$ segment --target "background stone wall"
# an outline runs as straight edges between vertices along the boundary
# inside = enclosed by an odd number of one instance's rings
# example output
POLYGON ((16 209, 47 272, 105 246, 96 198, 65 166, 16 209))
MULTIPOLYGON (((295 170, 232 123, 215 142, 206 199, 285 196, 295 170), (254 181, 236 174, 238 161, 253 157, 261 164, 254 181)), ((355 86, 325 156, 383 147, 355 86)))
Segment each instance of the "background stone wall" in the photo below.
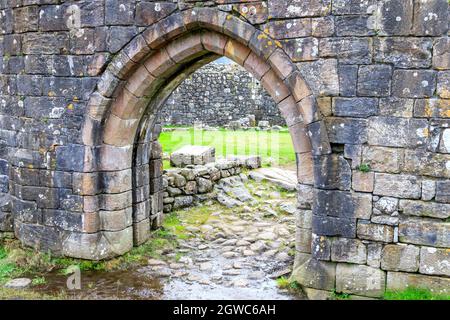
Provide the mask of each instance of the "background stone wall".
POLYGON ((213 62, 201 68, 184 81, 172 94, 161 111, 161 119, 163 124, 180 125, 193 125, 196 120, 210 126, 223 126, 234 120, 238 120, 249 115, 255 115, 256 121, 265 120, 269 121, 271 125, 285 125, 285 121, 280 114, 277 105, 256 79, 240 66, 234 63, 217 63, 213 62))
MULTIPOLYGON (((331 142, 331 150, 299 152, 299 203, 296 264, 294 278, 309 288, 307 293, 317 296, 334 290, 356 295, 380 297, 386 289, 402 289, 408 284, 432 288, 436 291, 450 292, 450 221, 450 71, 449 4, 447 0, 293 0, 237 1, 218 0, 202 2, 202 8, 211 6, 241 21, 246 21, 273 38, 277 46, 282 48, 296 64, 315 96, 325 127, 318 120, 307 125, 308 134, 331 142)), ((132 211, 131 190, 107 190, 123 197, 121 203, 93 202, 102 186, 112 179, 121 179, 131 185, 129 173, 94 171, 83 174, 85 160, 90 158, 83 140, 81 127, 89 109, 88 102, 111 58, 146 27, 164 19, 170 15, 195 6, 195 1, 92 0, 88 1, 18 0, 0 2, 0 226, 1 230, 11 230, 11 211, 14 216, 16 235, 27 245, 60 253, 76 249, 90 258, 87 248, 113 241, 120 244, 119 250, 95 257, 106 258, 128 250, 132 244, 129 240, 130 220, 118 219, 132 211), (89 229, 87 216, 101 219, 102 209, 117 213, 117 225, 105 226, 98 234, 89 229), (92 181, 96 183, 93 194, 82 194, 92 181)), ((250 45, 256 47, 263 38, 253 38, 250 45)), ((162 199, 153 202, 161 211, 162 199)), ((162 183, 159 176, 154 188, 162 183)), ((120 82, 109 72, 112 81, 120 82)), ((150 188, 147 180, 142 189, 150 188)))

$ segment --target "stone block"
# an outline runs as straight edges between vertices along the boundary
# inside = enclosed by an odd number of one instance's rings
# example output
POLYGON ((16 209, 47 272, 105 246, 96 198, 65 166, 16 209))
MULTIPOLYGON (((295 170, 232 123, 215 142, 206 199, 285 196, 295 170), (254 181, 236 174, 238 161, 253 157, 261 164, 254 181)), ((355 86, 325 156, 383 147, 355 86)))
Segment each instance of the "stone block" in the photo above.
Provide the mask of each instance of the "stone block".
POLYGON ((448 1, 447 3, 443 0, 434 0, 428 1, 418 0, 414 0, 414 17, 415 21, 419 21, 422 23, 415 23, 413 26, 413 32, 418 35, 427 36, 438 36, 442 35, 447 34, 449 28, 448 24, 449 18, 448 1))
POLYGON ((447 37, 442 37, 444 38, 439 38, 434 41, 433 52, 433 56, 432 60, 433 68, 440 70, 446 70, 450 69, 450 39, 447 37))
POLYGON ((340 65, 338 70, 339 74, 340 90, 340 96, 351 97, 356 96, 357 85, 358 71, 358 66, 354 65, 340 65))
POLYGON ((215 161, 215 150, 213 147, 199 146, 185 146, 171 154, 170 159, 172 165, 178 167, 182 167, 193 164, 198 165, 204 165, 215 161))
POLYGON ((374 194, 384 196, 394 196, 399 198, 403 198, 420 199, 421 195, 421 183, 420 179, 415 176, 402 174, 398 175, 379 173, 375 173, 375 179, 374 194))
POLYGON ((368 124, 368 139, 370 145, 374 145, 392 147, 407 147, 414 148, 425 145, 428 138, 429 132, 428 121, 421 119, 410 119, 383 116, 383 117, 371 117, 368 124))
POLYGON ((224 49, 224 55, 234 61, 240 65, 244 65, 245 60, 246 60, 250 53, 250 49, 244 45, 237 41, 229 39, 224 49))
POLYGON ((328 237, 324 236, 319 236, 313 233, 312 232, 311 247, 311 254, 313 258, 319 260, 324 261, 324 260, 328 261, 330 260, 331 248, 331 241, 328 237))
POLYGON ((450 204, 446 204, 433 202, 423 201, 405 200, 401 199, 399 205, 399 210, 405 215, 412 216, 427 217, 443 219, 446 219, 450 217, 450 204))
POLYGON ((289 0, 269 0, 268 3, 269 12, 269 16, 273 18, 293 18, 297 17, 320 16, 324 16, 331 12, 331 0, 315 0, 299 1, 293 2, 289 0))
POLYGON ((305 210, 301 209, 296 211, 296 226, 299 228, 307 229, 311 229, 312 227, 312 211, 310 210, 305 210))
POLYGON ((355 265, 340 263, 338 263, 336 269, 336 291, 338 292, 354 294, 372 297, 380 297, 385 293, 386 277, 385 272, 377 268, 374 268, 362 265, 355 265))
POLYGON ((319 40, 319 50, 321 58, 337 58, 341 64, 366 64, 370 63, 372 58, 371 51, 371 45, 369 39, 361 38, 324 38, 319 40))
POLYGON ((395 70, 393 74, 392 87, 392 94, 397 97, 408 98, 421 98, 432 97, 436 88, 436 73, 431 70, 395 70))
POLYGON ((417 272, 419 268, 419 254, 420 248, 412 245, 407 245, 400 244, 396 245, 385 245, 382 252, 381 267, 383 270, 396 271, 417 272))
POLYGON ((373 192, 374 186, 374 174, 373 172, 369 172, 353 171, 352 180, 352 189, 356 191, 365 192, 373 192))
MULTIPOLYGON (((156 22, 166 17, 176 10, 177 6, 175 3, 165 2, 150 3, 146 2, 136 3, 136 11, 134 19, 138 25, 146 26, 151 25, 156 22)), ((134 3, 130 5, 134 6, 134 3)), ((133 14, 133 11, 130 12, 133 14)))
POLYGON ((323 290, 334 290, 335 286, 336 272, 336 264, 329 262, 316 260, 311 258, 293 270, 291 278, 299 283, 305 287, 323 290))
POLYGON ((201 36, 202 43, 205 49, 211 52, 212 52, 216 53, 220 55, 224 55, 224 50, 226 43, 227 45, 228 38, 225 36, 218 33, 210 32, 204 32, 201 36))
POLYGON ((422 183, 422 200, 429 201, 433 199, 435 197, 436 193, 436 182, 432 180, 423 180, 422 183))
POLYGON ((404 171, 409 173, 421 175, 431 176, 439 178, 450 178, 450 167, 447 169, 447 164, 450 159, 450 155, 446 154, 435 153, 429 152, 419 149, 415 150, 405 150, 405 154, 404 171))
POLYGON ((394 241, 394 229, 392 226, 377 224, 372 223, 360 220, 357 225, 357 237, 360 239, 389 243, 394 241))
POLYGON ((333 240, 331 248, 331 260, 337 262, 343 262, 359 264, 365 264, 367 260, 367 254, 366 245, 362 241, 355 239, 340 238, 333 240))
POLYGON ((296 102, 298 102, 311 95, 311 91, 308 86, 306 82, 300 73, 300 72, 296 71, 284 81, 285 83, 291 91, 294 98, 296 102))
POLYGON ((61 210, 43 210, 43 224, 48 226, 55 227, 59 228, 61 230, 68 231, 83 232, 84 230, 82 213, 77 212, 73 212, 61 210))
POLYGON ((250 40, 249 45, 250 49, 262 58, 266 59, 267 60, 270 56, 277 48, 278 47, 276 43, 273 39, 269 38, 267 34, 260 31, 256 31, 250 40))
POLYGON ((351 170, 350 166, 347 161, 342 156, 332 155, 328 155, 318 156, 314 157, 314 166, 318 169, 314 171, 314 181, 315 187, 322 189, 329 189, 350 190, 351 182, 351 170))
POLYGON ((366 14, 368 11, 376 2, 375 0, 334 0, 333 3, 333 8, 332 13, 338 15, 347 15, 362 14, 366 14))
POLYGON ((28 224, 15 221, 14 231, 16 237, 20 239, 23 245, 31 247, 44 252, 48 252, 49 251, 55 254, 61 254, 62 248, 62 234, 57 228, 48 226, 43 226, 35 224, 28 224))
POLYGON ((331 147, 328 139, 326 126, 323 121, 320 121, 309 124, 307 127, 308 129, 308 134, 311 138, 312 154, 317 156, 331 153, 331 147))
POLYGON ((144 220, 133 224, 133 243, 136 247, 137 246, 144 244, 150 237, 150 222, 148 218, 144 220))
POLYGON ((438 73, 437 82, 437 95, 441 98, 446 99, 450 99, 450 71, 442 71, 438 73))
POLYGON ((311 252, 311 248, 312 236, 311 229, 298 228, 296 229, 295 240, 295 245, 296 253, 306 253, 310 254, 311 252))
POLYGON ((368 136, 367 129, 368 131, 368 120, 364 119, 341 118, 339 117, 328 117, 325 121, 328 133, 328 137, 331 143, 346 144, 363 144, 367 142, 368 136))
POLYGON ((125 209, 116 211, 99 211, 100 230, 107 231, 119 231, 124 229, 132 225, 133 219, 132 217, 133 213, 133 209, 130 207, 125 209))
POLYGON ((384 97, 390 95, 390 91, 392 72, 391 66, 385 65, 370 65, 368 66, 360 66, 358 73, 358 87, 357 92, 359 96, 367 96, 384 97))
POLYGON ((237 4, 233 5, 233 9, 238 12, 244 17, 252 24, 260 24, 266 22, 268 17, 268 8, 266 3, 260 3, 257 2, 253 3, 249 3, 237 4))
POLYGON ((398 272, 387 272, 387 290, 396 291, 402 291, 408 288, 421 288, 429 290, 436 294, 450 294, 450 280, 449 278, 424 275, 408 273, 398 272))
POLYGON ((448 181, 437 181, 436 184, 436 201, 444 203, 450 203, 450 182, 448 181))
POLYGON ((319 43, 316 38, 309 37, 307 38, 301 38, 284 40, 282 44, 284 49, 293 62, 297 62, 312 61, 319 59, 319 49, 318 51, 319 43))
POLYGON ((369 15, 348 15, 344 16, 335 16, 335 27, 336 35, 344 37, 347 36, 370 36, 375 34, 375 31, 370 23, 369 15))
POLYGON ((388 38, 374 38, 374 52, 375 50, 374 58, 376 62, 386 63, 390 63, 399 68, 429 68, 431 64, 431 58, 432 56, 431 51, 433 47, 431 39, 421 38, 416 38, 408 37, 406 42, 404 37, 390 37, 388 38))
POLYGON ((362 158, 361 162, 366 164, 370 166, 371 170, 375 171, 391 173, 399 173, 402 165, 403 165, 404 151, 400 149, 395 148, 381 147, 376 147, 368 146, 363 148, 362 149, 362 158))
POLYGON ((375 98, 333 98, 333 115, 340 117, 349 117, 368 118, 366 117, 377 115, 378 111, 378 100, 375 98))
POLYGON ((372 242, 367 244, 367 265, 368 265, 375 268, 380 268, 381 260, 382 249, 383 245, 380 243, 376 243, 372 242))
POLYGON ((296 67, 286 53, 281 49, 276 49, 271 55, 268 59, 268 61, 272 68, 282 80, 284 80, 293 73, 297 69, 296 67))
POLYGON ((420 267, 419 272, 425 274, 443 276, 450 276, 450 250, 446 249, 440 249, 429 247, 421 247, 420 252, 420 267))
POLYGON ((395 98, 389 97, 391 98, 381 98, 379 102, 379 115, 384 116, 402 117, 407 118, 413 118, 414 103, 414 99, 395 98))
POLYGON ((317 37, 328 37, 333 35, 335 31, 334 25, 334 21, 333 17, 329 16, 324 16, 326 17, 320 17, 312 18, 312 36, 317 37))
POLYGON ((450 247, 450 223, 420 218, 406 218, 401 220, 399 226, 399 242, 408 243, 436 247, 441 247, 446 248, 450 247))
POLYGON ((311 35, 311 18, 303 18, 301 19, 292 19, 281 21, 282 20, 275 21, 271 21, 264 25, 265 29, 270 36, 275 39, 285 39, 294 38, 307 37, 311 35))
POLYGON ((314 233, 318 235, 329 236, 337 236, 349 238, 354 238, 356 234, 356 219, 352 219, 336 217, 331 216, 317 215, 313 214, 312 221, 312 229, 314 233))
POLYGON ((285 99, 285 98, 289 96, 290 93, 288 88, 287 87, 281 80, 273 70, 270 70, 262 77, 261 82, 263 86, 267 91, 276 103, 278 103, 285 99))
POLYGON ((249 71, 257 80, 261 80, 262 77, 270 70, 270 66, 262 59, 258 56, 255 53, 251 52, 245 61, 244 65, 245 69, 249 71))
POLYGON ((181 62, 187 59, 191 59, 196 56, 199 55, 205 51, 202 44, 200 34, 195 34, 195 35, 178 39, 170 43, 166 48, 169 55, 171 59, 177 63, 181 62))
POLYGON ((299 184, 298 186, 297 201, 298 207, 302 209, 311 209, 314 197, 314 189, 312 186, 303 184, 299 184))
POLYGON ((433 99, 416 99, 414 106, 414 117, 425 117, 446 118, 450 118, 450 99, 437 99, 431 98, 433 99))
POLYGON ((308 84, 313 92, 317 96, 337 96, 339 93, 339 83, 338 74, 337 59, 321 59, 321 60, 310 62, 303 62, 298 64, 299 68, 301 74, 308 84))
POLYGON ((389 35, 410 35, 413 24, 413 9, 414 7, 413 0, 407 0, 400 2, 393 0, 384 0, 379 3, 377 10, 377 16, 374 17, 375 21, 374 23, 379 31, 379 34, 384 36, 389 35))
POLYGON ((331 216, 345 218, 350 219, 355 217, 355 210, 354 203, 352 198, 352 194, 348 192, 332 190, 329 191, 317 189, 316 188, 315 193, 313 211, 315 215, 320 216, 331 216))

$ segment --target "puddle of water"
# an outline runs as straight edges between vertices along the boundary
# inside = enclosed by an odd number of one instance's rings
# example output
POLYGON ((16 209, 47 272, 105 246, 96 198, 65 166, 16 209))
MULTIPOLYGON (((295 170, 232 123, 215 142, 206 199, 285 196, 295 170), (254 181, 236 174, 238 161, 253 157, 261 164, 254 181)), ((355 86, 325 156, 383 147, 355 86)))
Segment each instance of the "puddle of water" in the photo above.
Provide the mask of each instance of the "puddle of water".
POLYGON ((47 284, 34 287, 33 290, 42 294, 55 295, 64 291, 68 298, 79 299, 114 299, 129 300, 127 299, 138 300, 147 299, 151 300, 160 299, 162 295, 164 286, 158 279, 146 276, 142 274, 134 272, 130 270, 106 272, 85 271, 81 273, 81 290, 71 290, 67 289, 67 276, 56 273, 51 273, 46 276, 47 284))

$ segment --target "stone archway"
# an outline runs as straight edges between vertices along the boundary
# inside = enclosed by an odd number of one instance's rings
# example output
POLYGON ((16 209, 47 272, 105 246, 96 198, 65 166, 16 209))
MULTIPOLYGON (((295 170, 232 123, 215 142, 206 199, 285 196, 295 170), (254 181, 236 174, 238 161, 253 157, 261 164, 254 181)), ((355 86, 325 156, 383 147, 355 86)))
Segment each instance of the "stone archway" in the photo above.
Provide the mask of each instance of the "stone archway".
POLYGON ((445 263, 448 259, 450 150, 448 146, 449 73, 448 4, 447 0, 406 1, 403 7, 392 1, 370 1, 362 5, 354 1, 306 0, 294 4, 287 0, 269 0, 261 3, 235 0, 228 6, 221 1, 211 1, 201 7, 192 1, 164 2, 127 2, 127 13, 120 11, 118 1, 93 1, 67 1, 62 4, 1 4, 2 44, 0 79, 0 233, 13 233, 25 245, 45 251, 90 259, 105 259, 125 252, 146 238, 145 232, 139 233, 152 223, 158 224, 158 213, 140 217, 138 211, 151 212, 144 200, 152 194, 150 182, 137 180, 139 170, 146 170, 148 154, 158 149, 151 142, 151 113, 172 89, 189 72, 216 55, 228 55, 262 79, 268 91, 278 98, 279 106, 291 129, 299 167, 299 211, 295 279, 320 294, 332 291, 379 298, 386 290, 404 289, 410 283, 449 292, 449 270, 445 263), (432 11, 434 19, 424 19, 432 11))
MULTIPOLYGON (((277 42, 247 23, 219 11, 208 9, 195 9, 172 15, 147 29, 120 52, 104 73, 89 103, 89 111, 83 129, 83 141, 92 151, 92 157, 85 167, 83 180, 90 181, 85 184, 89 190, 83 190, 92 212, 85 212, 97 226, 97 232, 70 236, 64 250, 67 255, 96 259, 124 253, 134 244, 139 244, 148 239, 149 225, 158 225, 162 215, 162 196, 159 176, 151 181, 141 181, 145 171, 161 172, 161 161, 152 157, 156 148, 151 136, 153 115, 175 87, 200 66, 218 56, 226 56, 246 68, 255 78, 259 80, 276 102, 289 127, 298 161, 299 183, 314 184, 312 155, 330 154, 330 147, 317 110, 315 100, 296 68, 277 42), (99 251, 101 239, 110 244, 107 250, 99 251), (80 242, 90 244, 89 251, 80 251, 80 242), (97 257, 93 252, 103 252, 97 257), (71 248, 78 248, 72 253, 71 248)), ((305 239, 302 250, 309 253, 308 244, 311 238, 311 230, 306 230, 309 234, 305 239)))

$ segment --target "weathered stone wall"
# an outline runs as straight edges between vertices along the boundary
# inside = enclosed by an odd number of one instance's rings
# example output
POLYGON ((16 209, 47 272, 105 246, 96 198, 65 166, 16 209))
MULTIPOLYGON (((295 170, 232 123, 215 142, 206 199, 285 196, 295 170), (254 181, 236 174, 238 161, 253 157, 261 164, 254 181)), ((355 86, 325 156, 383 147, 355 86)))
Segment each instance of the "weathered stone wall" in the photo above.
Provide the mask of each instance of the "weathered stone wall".
POLYGON ((410 284, 448 293, 450 289, 449 251, 450 245, 450 146, 450 101, 449 4, 447 0, 328 0, 208 1, 197 7, 194 1, 147 1, 97 0, 91 1, 19 0, 0 2, 1 55, 0 96, 0 229, 10 230, 11 212, 14 217, 14 234, 26 245, 81 258, 102 259, 121 254, 147 239, 149 223, 156 227, 163 206, 160 150, 149 132, 153 127, 152 115, 143 114, 146 104, 164 100, 174 89, 173 83, 186 78, 188 67, 197 68, 211 56, 204 55, 206 51, 229 57, 256 75, 278 105, 290 129, 299 165, 299 205, 296 261, 294 278, 306 287, 310 296, 321 297, 334 290, 362 296, 380 297, 386 289, 400 289, 410 284), (205 29, 226 35, 226 40, 209 33, 202 37, 193 30, 205 29), (177 36, 191 37, 182 42, 174 40, 177 36), (158 99, 147 97, 156 92, 158 99))
POLYGON ((254 115, 257 122, 261 120, 268 121, 272 125, 286 125, 275 102, 256 79, 244 69, 236 64, 210 63, 197 71, 184 81, 172 94, 161 111, 161 119, 163 124, 182 125, 192 125, 196 122, 201 122, 210 126, 223 126, 234 120, 238 120, 249 115, 254 115))
MULTIPOLYGON (((163 196, 164 212, 170 212, 181 208, 185 208, 206 200, 218 199, 217 189, 221 184, 225 183, 225 179, 232 177, 240 181, 247 180, 247 175, 243 173, 243 169, 254 169, 260 167, 261 161, 258 157, 248 157, 250 158, 232 159, 224 159, 203 165, 192 165, 182 168, 176 168, 165 170, 163 177, 164 192, 163 196)), ((227 202, 220 199, 221 203, 227 202)))

